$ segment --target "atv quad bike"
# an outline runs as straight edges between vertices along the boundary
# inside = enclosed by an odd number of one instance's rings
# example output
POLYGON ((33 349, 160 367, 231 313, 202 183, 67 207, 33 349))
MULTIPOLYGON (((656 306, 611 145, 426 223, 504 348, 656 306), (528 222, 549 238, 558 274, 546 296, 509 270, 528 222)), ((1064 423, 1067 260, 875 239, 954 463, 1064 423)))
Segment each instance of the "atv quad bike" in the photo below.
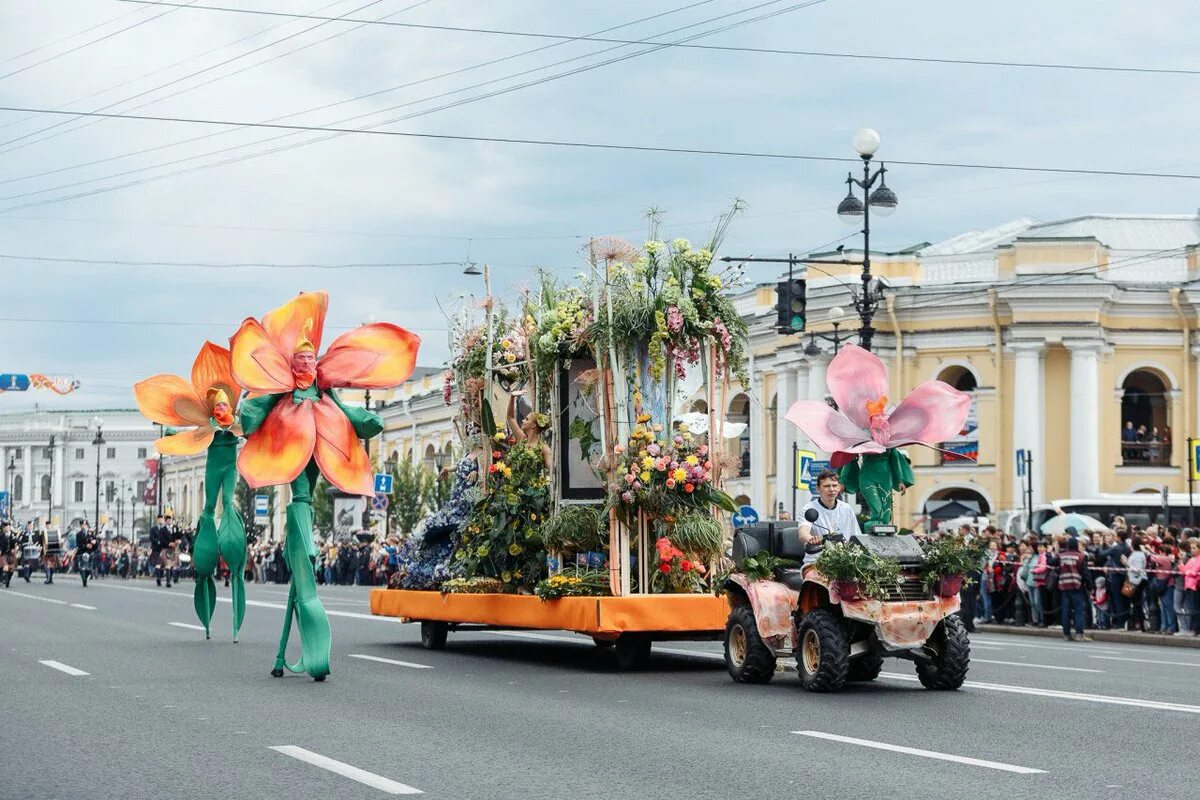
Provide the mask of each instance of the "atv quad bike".
MULTIPOLYGON (((828 580, 811 565, 776 570, 773 580, 752 580, 737 571, 724 584, 731 608, 725 635, 725 660, 731 677, 739 683, 766 683, 774 676, 778 657, 794 655, 802 687, 813 692, 839 691, 847 681, 872 681, 880 674, 885 657, 914 661, 919 680, 927 689, 954 690, 962 686, 969 666, 969 644, 965 627, 956 612, 961 608, 955 581, 943 581, 926 591, 921 579, 922 549, 911 535, 875 534, 854 534, 847 541, 902 564, 902 579, 882 601, 861 596, 857 583, 828 580)), ((767 522, 738 531, 734 540, 734 562, 740 567, 745 558, 763 552, 801 564, 807 549, 799 542, 797 522, 767 522)))

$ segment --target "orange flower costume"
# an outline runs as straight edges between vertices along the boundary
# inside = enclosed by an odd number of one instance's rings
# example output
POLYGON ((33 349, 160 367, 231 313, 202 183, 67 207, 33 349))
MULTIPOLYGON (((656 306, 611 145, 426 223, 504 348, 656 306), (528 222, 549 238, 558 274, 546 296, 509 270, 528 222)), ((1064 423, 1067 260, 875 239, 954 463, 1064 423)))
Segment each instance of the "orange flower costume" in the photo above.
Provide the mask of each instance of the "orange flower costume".
POLYGON ((134 391, 139 410, 151 421, 164 425, 188 427, 185 431, 168 434, 155 442, 159 452, 168 455, 192 455, 207 451, 205 475, 205 506, 197 522, 197 532, 193 547, 193 564, 196 575, 194 606, 208 638, 216 600, 215 574, 220 553, 229 565, 233 605, 233 636, 236 643, 245 612, 244 569, 247 557, 243 520, 234 503, 234 490, 237 476, 236 447, 241 428, 235 416, 239 392, 233 376, 230 351, 207 341, 194 359, 190 382, 174 375, 160 374, 135 384, 134 391), (222 503, 220 528, 215 522, 215 512, 219 497, 222 503))
POLYGON ((313 570, 316 554, 312 531, 312 492, 321 473, 336 487, 349 494, 372 495, 371 464, 359 440, 372 438, 383 429, 380 417, 362 409, 345 407, 334 393, 337 388, 387 389, 406 381, 415 366, 419 337, 389 322, 364 325, 336 338, 318 359, 328 303, 326 292, 304 293, 258 320, 247 318, 231 340, 233 375, 239 385, 255 396, 241 402, 240 419, 247 441, 238 459, 238 469, 251 487, 291 483, 292 499, 287 508, 287 537, 284 556, 292 575, 287 614, 273 675, 282 676, 284 667, 322 680, 327 674, 330 645, 328 620, 317 596, 313 570), (303 656, 296 665, 287 665, 284 655, 294 613, 298 618, 303 656))

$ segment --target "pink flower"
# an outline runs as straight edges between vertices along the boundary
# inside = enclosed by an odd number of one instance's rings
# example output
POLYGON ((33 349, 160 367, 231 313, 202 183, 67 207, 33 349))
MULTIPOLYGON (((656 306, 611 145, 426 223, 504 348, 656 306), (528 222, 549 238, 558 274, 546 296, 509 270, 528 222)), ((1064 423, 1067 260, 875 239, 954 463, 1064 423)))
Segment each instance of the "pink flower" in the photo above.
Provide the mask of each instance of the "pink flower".
POLYGON ((626 491, 621 494, 622 501, 628 504, 632 503, 634 498, 632 492, 626 491))
POLYGON ((669 478, 665 481, 667 488, 675 488, 676 484, 675 480, 673 478, 669 478))
POLYGON ((625 449, 624 445, 618 444, 614 446, 614 453, 619 455, 623 453, 625 449))
POLYGON ((630 484, 634 483, 635 477, 632 473, 628 473, 624 476, 626 483, 630 484))
POLYGON ((684 318, 679 308, 672 304, 668 309, 666 319, 668 329, 673 333, 679 332, 682 328, 684 324, 684 318))
POLYGON ((660 446, 656 443, 651 443, 647 448, 648 454, 656 457, 660 455, 661 451, 660 446))
POLYGON ((701 456, 705 456, 708 452, 708 445, 700 445, 697 452, 701 456))
POLYGON ((787 419, 798 427, 822 450, 834 453, 883 453, 889 449, 909 444, 932 446, 959 433, 969 412, 970 396, 940 381, 928 381, 917 386, 890 414, 886 412, 888 384, 886 368, 878 357, 860 347, 847 344, 834 357, 827 370, 827 384, 838 411, 821 401, 798 401, 787 413, 787 419))

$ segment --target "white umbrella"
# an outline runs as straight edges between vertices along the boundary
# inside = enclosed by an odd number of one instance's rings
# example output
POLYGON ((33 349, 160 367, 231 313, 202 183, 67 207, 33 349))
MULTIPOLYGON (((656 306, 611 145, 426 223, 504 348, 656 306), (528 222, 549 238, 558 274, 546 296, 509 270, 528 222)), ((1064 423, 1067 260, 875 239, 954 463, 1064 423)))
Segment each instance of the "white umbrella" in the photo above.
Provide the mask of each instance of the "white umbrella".
MULTIPOLYGON (((689 432, 702 435, 708 432, 709 419, 708 415, 702 412, 690 412, 674 418, 677 422, 685 423, 689 432)), ((738 439, 747 428, 747 423, 732 423, 725 420, 723 431, 724 439, 738 439)))
POLYGON ((1055 516, 1042 523, 1039 531, 1043 534, 1055 534, 1064 533, 1067 527, 1075 527, 1076 533, 1081 534, 1088 530, 1104 530, 1108 527, 1096 518, 1090 516, 1072 512, 1055 516))

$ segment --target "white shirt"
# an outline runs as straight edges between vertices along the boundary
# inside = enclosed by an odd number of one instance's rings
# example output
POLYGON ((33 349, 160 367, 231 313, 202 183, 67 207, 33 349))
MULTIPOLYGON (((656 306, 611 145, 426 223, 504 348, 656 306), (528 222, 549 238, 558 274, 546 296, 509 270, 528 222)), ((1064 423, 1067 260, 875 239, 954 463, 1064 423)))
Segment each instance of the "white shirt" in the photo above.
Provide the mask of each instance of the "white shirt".
MULTIPOLYGON (((815 535, 823 538, 830 533, 839 534, 846 537, 861 532, 857 519, 851 506, 845 502, 840 500, 835 501, 835 506, 831 509, 824 506, 819 498, 814 498, 801 509, 799 525, 804 526, 811 526, 810 535, 815 535), (815 523, 809 523, 804 519, 807 509, 815 509, 819 515, 815 523)), ((804 563, 810 563, 816 559, 818 554, 806 554, 804 563)))

